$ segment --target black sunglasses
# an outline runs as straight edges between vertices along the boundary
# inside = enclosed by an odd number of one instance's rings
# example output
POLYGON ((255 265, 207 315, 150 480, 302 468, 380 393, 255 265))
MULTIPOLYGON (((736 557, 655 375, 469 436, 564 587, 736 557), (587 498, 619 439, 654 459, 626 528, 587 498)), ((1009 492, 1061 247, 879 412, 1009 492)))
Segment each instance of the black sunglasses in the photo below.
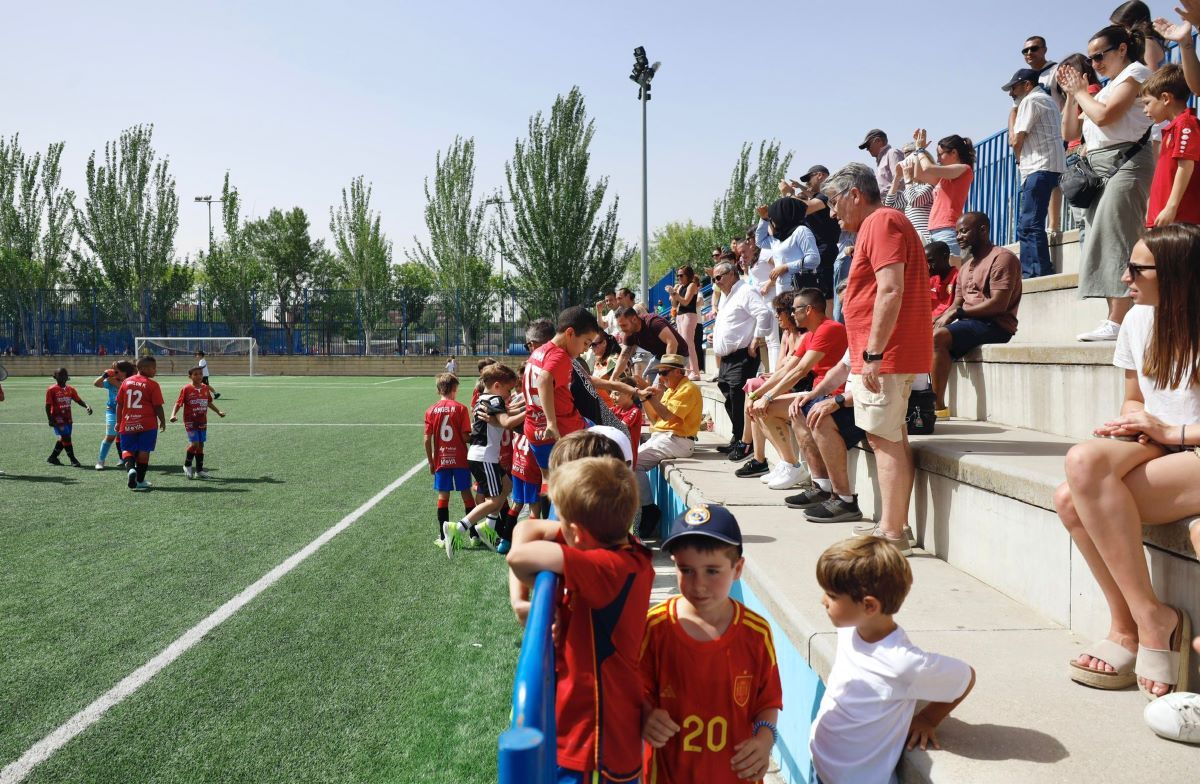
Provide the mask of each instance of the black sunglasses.
POLYGON ((1094 54, 1088 55, 1088 59, 1093 63, 1099 63, 1103 61, 1106 54, 1115 50, 1118 46, 1111 46, 1094 54))
POLYGON ((1131 278, 1136 278, 1142 275, 1146 271, 1156 269, 1156 265, 1141 265, 1135 264, 1130 261, 1126 266, 1128 272, 1131 278))
POLYGON ((1043 47, 1039 45, 1027 47, 1021 50, 1021 54, 1025 55, 1041 50, 1043 47))

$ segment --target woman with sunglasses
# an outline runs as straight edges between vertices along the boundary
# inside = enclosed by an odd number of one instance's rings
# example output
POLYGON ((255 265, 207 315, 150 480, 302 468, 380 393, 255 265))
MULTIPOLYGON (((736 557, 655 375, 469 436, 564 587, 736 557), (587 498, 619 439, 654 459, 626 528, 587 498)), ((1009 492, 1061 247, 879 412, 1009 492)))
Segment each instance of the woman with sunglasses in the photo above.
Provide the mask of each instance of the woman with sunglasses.
POLYGON ((698 350, 695 341, 696 326, 698 322, 699 282, 693 267, 685 264, 677 270, 676 285, 667 288, 671 302, 676 311, 676 327, 688 348, 688 359, 689 363, 688 378, 693 381, 699 380, 698 350))
POLYGON ((1142 84, 1153 72, 1142 62, 1144 41, 1142 34, 1114 24, 1096 33, 1088 43, 1088 56, 1097 74, 1109 82, 1093 97, 1088 91, 1088 84, 1078 70, 1065 65, 1059 67, 1056 79, 1082 113, 1081 121, 1069 105, 1063 116, 1064 139, 1081 133, 1092 169, 1108 183, 1083 214, 1087 240, 1080 251, 1079 290, 1081 298, 1106 298, 1109 312, 1097 329, 1077 336, 1080 341, 1115 341, 1121 323, 1132 304, 1121 281, 1121 267, 1142 232, 1155 162, 1154 152, 1149 142, 1150 119, 1144 113, 1138 98, 1142 84))
POLYGON ((1135 683, 1151 699, 1185 687, 1190 623, 1186 614, 1160 602, 1153 589, 1142 544, 1142 525, 1162 525, 1200 514, 1200 325, 1200 225, 1176 224, 1151 229, 1134 246, 1122 278, 1135 305, 1122 323, 1113 362, 1125 373, 1125 400, 1119 415, 1095 430, 1096 439, 1074 446, 1066 456, 1067 481, 1056 490, 1054 506, 1101 588, 1110 610, 1111 624, 1107 638, 1087 648, 1068 664, 1071 679, 1101 689, 1122 689, 1135 683))

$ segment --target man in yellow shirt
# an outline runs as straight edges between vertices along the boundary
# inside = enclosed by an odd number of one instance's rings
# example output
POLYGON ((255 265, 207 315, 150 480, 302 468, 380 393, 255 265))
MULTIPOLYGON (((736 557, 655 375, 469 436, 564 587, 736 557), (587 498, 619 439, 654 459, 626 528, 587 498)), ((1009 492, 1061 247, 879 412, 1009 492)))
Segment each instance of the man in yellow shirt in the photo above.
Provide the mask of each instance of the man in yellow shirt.
POLYGON ((658 519, 657 509, 646 509, 654 505, 648 473, 666 459, 692 456, 696 445, 694 438, 699 430, 703 414, 701 393, 697 386, 687 378, 687 360, 678 354, 664 354, 655 367, 658 375, 655 385, 641 392, 647 419, 651 422, 648 439, 638 449, 636 476, 638 480, 642 507, 642 520, 641 533, 646 533, 658 519))

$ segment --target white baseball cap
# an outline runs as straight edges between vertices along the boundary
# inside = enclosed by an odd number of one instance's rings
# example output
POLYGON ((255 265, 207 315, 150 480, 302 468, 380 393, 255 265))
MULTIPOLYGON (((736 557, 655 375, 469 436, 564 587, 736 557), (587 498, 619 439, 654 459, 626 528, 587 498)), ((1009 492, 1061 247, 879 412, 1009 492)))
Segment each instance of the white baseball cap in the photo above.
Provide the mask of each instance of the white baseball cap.
POLYGON ((631 443, 629 437, 620 430, 612 426, 600 425, 596 425, 587 429, 591 432, 594 432, 607 437, 619 445, 626 462, 632 462, 633 458, 631 443))

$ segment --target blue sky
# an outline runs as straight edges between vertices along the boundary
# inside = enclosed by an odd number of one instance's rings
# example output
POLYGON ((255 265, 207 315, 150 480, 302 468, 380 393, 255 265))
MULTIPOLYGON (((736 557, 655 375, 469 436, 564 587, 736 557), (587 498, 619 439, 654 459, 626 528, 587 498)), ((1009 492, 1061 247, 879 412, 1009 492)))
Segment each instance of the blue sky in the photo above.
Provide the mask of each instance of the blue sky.
POLYGON ((488 191, 503 185, 503 165, 534 111, 548 111, 555 95, 580 85, 596 124, 592 168, 621 198, 621 234, 633 242, 640 234, 640 111, 630 73, 633 47, 644 44, 651 60, 663 61, 650 104, 650 225, 689 219, 707 223, 742 141, 776 137, 797 153, 794 175, 816 161, 833 167, 867 157, 855 148, 867 128, 882 127, 896 140, 922 124, 936 137, 953 132, 982 138, 1003 126, 1009 103, 999 88, 1022 62, 1018 51, 1027 34, 1047 36, 1052 58, 1086 48, 1087 37, 1105 24, 1109 3, 1088 11, 1075 4, 1009 0, 1001 17, 996 3, 971 0, 923 7, 875 0, 854 3, 576 2, 443 3, 379 2, 64 2, 49 1, 8 7, 1 134, 20 133, 27 151, 65 139, 65 180, 83 196, 86 157, 133 123, 154 123, 156 148, 170 157, 181 200, 180 255, 193 254, 206 243, 206 208, 191 201, 195 195, 217 194, 228 169, 251 216, 297 205, 308 211, 316 236, 328 235, 329 209, 354 175, 366 175, 399 260, 414 235, 424 236, 422 182, 433 170, 435 154, 459 134, 477 141, 477 188, 488 191))

